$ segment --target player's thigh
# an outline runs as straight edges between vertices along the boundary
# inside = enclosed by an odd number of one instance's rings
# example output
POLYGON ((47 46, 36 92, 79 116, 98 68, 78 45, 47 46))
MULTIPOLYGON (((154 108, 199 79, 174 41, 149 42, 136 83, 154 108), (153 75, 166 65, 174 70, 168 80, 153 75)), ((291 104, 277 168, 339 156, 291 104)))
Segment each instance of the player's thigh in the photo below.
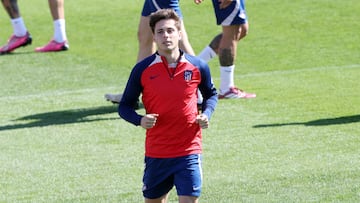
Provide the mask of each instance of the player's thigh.
POLYGON ((172 188, 174 184, 174 179, 173 172, 170 167, 171 167, 171 160, 167 159, 161 159, 155 158, 145 157, 145 166, 143 178, 143 197, 150 199, 162 199, 172 188))
POLYGON ((247 21, 246 23, 241 25, 239 29, 240 29, 239 32, 240 32, 239 35, 239 40, 245 37, 246 36, 247 36, 249 29, 249 25, 247 21))
POLYGON ((240 33, 241 29, 240 30, 240 25, 232 25, 228 26, 222 26, 222 37, 220 43, 220 47, 228 47, 232 45, 234 41, 238 41, 240 37, 240 33))
POLYGON ((201 155, 199 154, 195 154, 193 155, 189 155, 178 161, 182 163, 180 164, 179 165, 179 169, 174 176, 174 185, 176 186, 177 194, 180 196, 188 196, 199 197, 201 193, 202 183, 202 176, 201 155))
POLYGON ((161 197, 156 199, 151 199, 145 198, 145 203, 167 203, 168 195, 168 194, 165 195, 161 197))
POLYGON ((179 196, 179 203, 198 203, 198 199, 199 199, 198 197, 190 196, 179 196))
POLYGON ((150 17, 141 16, 140 19, 139 25, 138 28, 138 34, 139 36, 143 36, 143 38, 150 38, 152 41, 152 33, 151 29, 149 25, 150 17))

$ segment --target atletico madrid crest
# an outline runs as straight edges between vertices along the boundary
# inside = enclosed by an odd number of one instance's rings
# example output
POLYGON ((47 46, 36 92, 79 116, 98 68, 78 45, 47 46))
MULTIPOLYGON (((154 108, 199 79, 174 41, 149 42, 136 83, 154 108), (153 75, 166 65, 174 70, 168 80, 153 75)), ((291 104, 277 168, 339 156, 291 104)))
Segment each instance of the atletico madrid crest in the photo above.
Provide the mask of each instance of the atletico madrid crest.
POLYGON ((185 70, 184 75, 184 80, 187 81, 191 81, 192 80, 193 72, 190 70, 185 70))

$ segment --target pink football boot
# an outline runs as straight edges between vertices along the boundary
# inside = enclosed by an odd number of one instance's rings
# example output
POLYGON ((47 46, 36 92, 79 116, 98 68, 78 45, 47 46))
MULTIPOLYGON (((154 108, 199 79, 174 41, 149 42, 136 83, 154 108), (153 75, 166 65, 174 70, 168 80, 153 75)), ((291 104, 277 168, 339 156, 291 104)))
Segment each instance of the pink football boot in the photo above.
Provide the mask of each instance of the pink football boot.
POLYGON ((37 52, 51 52, 64 51, 69 49, 69 45, 67 43, 67 41, 66 41, 59 43, 54 40, 51 40, 48 44, 42 47, 38 47, 34 50, 37 52))
POLYGON ((26 46, 32 43, 32 39, 29 33, 27 31, 25 35, 20 37, 13 35, 11 36, 6 44, 0 48, 0 54, 5 54, 9 53, 22 46, 26 46))

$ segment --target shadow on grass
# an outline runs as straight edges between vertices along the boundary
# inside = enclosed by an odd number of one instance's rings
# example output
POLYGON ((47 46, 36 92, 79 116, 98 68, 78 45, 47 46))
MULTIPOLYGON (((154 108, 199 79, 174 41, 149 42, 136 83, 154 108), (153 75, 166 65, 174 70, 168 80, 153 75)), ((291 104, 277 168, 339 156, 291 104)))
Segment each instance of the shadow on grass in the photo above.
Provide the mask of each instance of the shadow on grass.
POLYGON ((34 51, 29 50, 27 51, 19 51, 15 52, 5 53, 0 54, 0 57, 9 57, 18 55, 22 55, 27 54, 25 55, 32 54, 40 54, 34 51))
POLYGON ((26 128, 37 127, 44 127, 54 125, 59 125, 76 123, 91 122, 105 120, 110 120, 119 119, 117 112, 117 105, 111 105, 107 106, 104 106, 92 108, 84 108, 59 111, 50 112, 37 114, 27 116, 16 119, 15 121, 29 121, 28 123, 0 126, 0 131, 26 128), (105 114, 114 114, 114 118, 102 118, 99 116, 105 114))
POLYGON ((351 116, 347 116, 332 118, 321 119, 309 121, 307 122, 301 122, 285 123, 267 124, 263 124, 252 126, 255 128, 273 127, 277 127, 295 125, 314 126, 322 126, 331 125, 346 124, 351 123, 360 122, 360 115, 355 115, 351 116))

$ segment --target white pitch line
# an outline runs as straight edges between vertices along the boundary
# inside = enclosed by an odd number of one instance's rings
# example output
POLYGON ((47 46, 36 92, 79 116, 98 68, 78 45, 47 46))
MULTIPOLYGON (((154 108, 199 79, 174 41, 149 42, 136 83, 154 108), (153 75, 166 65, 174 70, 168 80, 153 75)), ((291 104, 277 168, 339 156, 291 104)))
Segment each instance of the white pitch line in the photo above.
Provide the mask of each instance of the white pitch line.
MULTIPOLYGON (((11 100, 22 100, 38 98, 44 97, 48 97, 66 95, 77 94, 92 93, 96 92, 101 95, 102 94, 108 93, 111 89, 120 89, 120 87, 111 86, 111 87, 94 88, 90 88, 74 90, 63 90, 53 91, 43 92, 38 94, 20 95, 10 96, 6 96, 0 97, 0 101, 11 100)), ((116 93, 118 92, 114 92, 112 93, 116 93)))
POLYGON ((360 64, 350 64, 352 65, 336 66, 327 66, 319 67, 307 68, 291 70, 275 70, 273 71, 252 73, 240 75, 238 76, 242 78, 254 77, 263 76, 285 74, 291 74, 295 73, 308 72, 326 70, 347 69, 360 68, 360 64))
MULTIPOLYGON (((120 90, 121 86, 109 86, 111 87, 94 88, 90 88, 75 90, 62 90, 45 92, 38 94, 21 95, 11 96, 6 96, 0 97, 0 101, 11 100, 24 100, 28 99, 45 97, 56 96, 75 94, 91 93, 96 92, 100 94, 104 94, 108 92, 109 90, 114 89, 116 90, 113 93, 121 93, 116 91, 120 90)), ((288 74, 299 73, 308 71, 309 72, 314 71, 327 70, 332 69, 330 70, 341 69, 345 69, 360 68, 360 64, 350 64, 352 65, 336 66, 327 66, 321 67, 307 68, 292 70, 277 70, 273 71, 263 72, 244 74, 239 76, 241 78, 246 78, 253 77, 266 76, 276 74, 276 75, 281 74, 288 74)))

